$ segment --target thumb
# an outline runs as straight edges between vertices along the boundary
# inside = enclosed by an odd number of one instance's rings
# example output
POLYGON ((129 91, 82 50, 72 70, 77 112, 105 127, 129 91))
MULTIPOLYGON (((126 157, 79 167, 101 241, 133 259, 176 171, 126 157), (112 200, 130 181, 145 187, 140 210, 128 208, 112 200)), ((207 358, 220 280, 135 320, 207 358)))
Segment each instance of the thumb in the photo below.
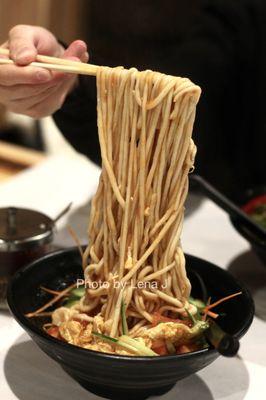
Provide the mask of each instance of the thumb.
POLYGON ((26 65, 36 60, 37 51, 36 47, 34 43, 34 36, 31 30, 26 27, 21 25, 22 26, 17 26, 12 29, 9 33, 9 42, 10 56, 17 64, 22 65, 26 65))

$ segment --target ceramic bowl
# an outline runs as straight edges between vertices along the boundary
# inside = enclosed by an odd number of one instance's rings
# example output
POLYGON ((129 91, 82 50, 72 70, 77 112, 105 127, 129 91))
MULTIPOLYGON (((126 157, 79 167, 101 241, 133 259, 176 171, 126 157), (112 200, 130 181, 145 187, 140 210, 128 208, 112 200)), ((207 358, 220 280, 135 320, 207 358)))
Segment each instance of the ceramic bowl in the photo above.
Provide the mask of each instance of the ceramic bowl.
MULTIPOLYGON (((41 327, 43 322, 39 318, 31 319, 26 318, 24 314, 33 311, 46 302, 50 296, 39 289, 41 285, 47 287, 60 290, 82 276, 80 256, 77 249, 68 249, 49 254, 18 271, 9 285, 8 294, 8 304, 13 315, 18 322, 28 333, 34 341, 44 352, 58 363, 67 373, 84 387, 90 391, 104 397, 114 399, 144 399, 151 395, 158 395, 166 392, 178 381, 202 369, 214 361, 220 354, 213 348, 205 349, 187 354, 155 357, 133 357, 107 354, 83 349, 58 340, 46 334, 41 327)), ((214 300, 242 290, 243 294, 216 308, 226 315, 221 317, 219 323, 224 330, 238 338, 242 337, 248 329, 252 321, 254 313, 254 305, 250 294, 247 289, 226 271, 204 260, 190 255, 186 255, 188 273, 192 283, 194 297, 202 297, 202 291, 198 275, 204 281, 209 295, 214 300)))

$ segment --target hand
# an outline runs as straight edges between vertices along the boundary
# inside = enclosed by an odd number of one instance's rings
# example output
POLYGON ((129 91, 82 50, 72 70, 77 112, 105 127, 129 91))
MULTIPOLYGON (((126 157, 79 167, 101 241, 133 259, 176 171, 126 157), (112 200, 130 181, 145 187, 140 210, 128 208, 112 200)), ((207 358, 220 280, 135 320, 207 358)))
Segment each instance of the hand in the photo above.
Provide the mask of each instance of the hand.
POLYGON ((1 46, 10 49, 10 56, 17 65, 0 65, 0 102, 10 110, 16 113, 27 115, 34 118, 41 118, 50 115, 60 108, 64 102, 66 97, 76 84, 77 80, 76 75, 51 71, 27 65, 36 60, 37 54, 41 54, 78 61, 87 62, 88 60, 87 46, 83 41, 79 40, 73 41, 66 50, 60 45, 52 33, 41 27, 22 25, 17 25, 10 30, 8 41, 1 46))

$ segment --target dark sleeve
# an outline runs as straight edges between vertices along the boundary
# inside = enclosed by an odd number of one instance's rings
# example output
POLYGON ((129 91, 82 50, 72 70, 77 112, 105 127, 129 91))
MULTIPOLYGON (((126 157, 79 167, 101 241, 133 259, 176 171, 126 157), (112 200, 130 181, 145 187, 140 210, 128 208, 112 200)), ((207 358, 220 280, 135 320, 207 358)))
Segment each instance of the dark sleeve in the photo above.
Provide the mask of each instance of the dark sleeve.
POLYGON ((97 131, 96 95, 96 83, 94 77, 80 76, 79 77, 78 85, 66 99, 62 108, 53 114, 54 120, 60 130, 66 138, 76 150, 88 156, 91 160, 100 165, 101 163, 100 150, 97 131))

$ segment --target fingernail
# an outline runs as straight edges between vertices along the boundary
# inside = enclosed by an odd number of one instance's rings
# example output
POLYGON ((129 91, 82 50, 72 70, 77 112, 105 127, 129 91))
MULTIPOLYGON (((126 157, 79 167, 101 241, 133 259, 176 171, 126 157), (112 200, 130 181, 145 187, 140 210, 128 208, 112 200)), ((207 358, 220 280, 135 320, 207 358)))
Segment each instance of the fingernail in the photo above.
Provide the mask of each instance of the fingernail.
POLYGON ((30 57, 32 52, 28 49, 27 48, 19 50, 15 57, 16 61, 17 60, 28 57, 29 55, 30 57))
POLYGON ((36 77, 39 82, 44 82, 49 81, 50 77, 50 76, 49 72, 43 71, 39 71, 36 73, 36 77))
POLYGON ((81 57, 80 59, 81 61, 86 63, 86 61, 87 63, 89 59, 89 55, 88 52, 85 52, 81 57))

